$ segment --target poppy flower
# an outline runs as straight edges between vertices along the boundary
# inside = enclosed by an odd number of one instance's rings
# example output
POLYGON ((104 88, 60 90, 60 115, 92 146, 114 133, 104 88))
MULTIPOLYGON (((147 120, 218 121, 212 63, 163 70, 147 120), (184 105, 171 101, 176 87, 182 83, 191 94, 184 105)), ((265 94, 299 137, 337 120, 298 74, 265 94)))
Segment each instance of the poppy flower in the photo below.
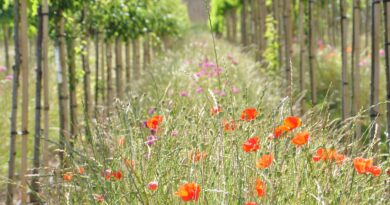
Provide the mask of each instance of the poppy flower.
POLYGON ((365 174, 369 172, 369 168, 372 166, 373 160, 371 159, 367 159, 359 157, 358 157, 354 159, 353 162, 355 169, 356 170, 358 174, 365 174))
POLYGON ((64 181, 71 181, 73 177, 73 173, 71 172, 68 172, 64 173, 63 177, 64 181))
POLYGON ((153 130, 157 130, 158 126, 163 122, 163 116, 157 115, 156 115, 151 118, 147 120, 146 124, 149 129, 153 130))
POLYGON ((222 113, 222 109, 221 106, 215 106, 211 108, 210 111, 210 115, 214 115, 212 116, 218 115, 221 111, 222 113))
POLYGON ((83 167, 79 167, 78 169, 78 173, 82 175, 83 173, 84 175, 85 169, 84 167, 83 167))
POLYGON ((328 160, 332 161, 336 161, 337 164, 341 164, 345 159, 345 155, 341 154, 338 153, 337 150, 333 149, 328 149, 320 148, 318 149, 317 149, 316 153, 317 154, 312 157, 313 161, 317 162, 321 160, 325 160, 324 161, 328 160))
POLYGON ((119 180, 123 179, 122 178, 122 172, 120 171, 115 171, 111 173, 111 176, 115 177, 114 178, 114 179, 119 180))
POLYGON ((193 201, 198 201, 199 196, 201 189, 199 185, 195 183, 191 182, 193 183, 187 183, 179 187, 178 191, 174 193, 176 194, 175 195, 179 197, 184 201, 190 201, 195 200, 193 201))
POLYGON ((149 183, 147 187, 148 189, 152 191, 156 191, 158 188, 158 182, 157 181, 153 181, 149 183))
POLYGON ((245 205, 257 205, 257 203, 255 202, 246 202, 245 205))
POLYGON ((93 196, 95 201, 98 202, 104 202, 105 200, 105 199, 104 195, 98 194, 94 194, 93 196))
POLYGON ((123 146, 125 142, 125 137, 120 137, 117 141, 118 145, 123 146))
POLYGON ((288 132, 289 131, 290 131, 300 126, 301 124, 301 119, 297 117, 293 116, 289 116, 284 119, 284 125, 288 132))
POLYGON ((228 132, 230 131, 234 131, 235 130, 237 126, 233 120, 232 121, 224 120, 223 122, 224 130, 228 132))
POLYGON ((256 135, 256 137, 249 138, 243 145, 243 150, 246 152, 252 152, 250 151, 254 152, 257 151, 260 147, 259 143, 259 139, 256 135))
POLYGON ((274 129, 273 137, 275 138, 279 138, 283 133, 288 131, 288 127, 284 126, 286 125, 282 125, 277 127, 274 129))
POLYGON ((104 176, 106 180, 110 180, 112 171, 110 170, 112 169, 108 169, 104 171, 103 176, 104 176))
POLYGON ((265 186, 264 182, 259 179, 256 179, 256 190, 258 197, 261 197, 265 196, 266 192, 265 190, 265 186))
POLYGON ((254 108, 248 108, 244 110, 241 115, 241 120, 247 121, 247 122, 251 121, 255 119, 257 115, 258 114, 256 109, 254 108))
POLYGON ((124 165, 125 163, 126 167, 129 167, 130 169, 130 167, 134 169, 135 167, 135 160, 134 159, 132 160, 128 159, 124 159, 124 165))
POLYGON ((295 145, 300 146, 301 146, 307 143, 310 137, 309 133, 307 132, 302 132, 300 133, 299 133, 293 138, 291 142, 295 145))
POLYGON ((272 163, 273 161, 273 155, 269 154, 268 155, 264 155, 258 160, 256 164, 257 168, 264 169, 268 168, 272 163))
POLYGON ((201 160, 204 160, 206 158, 207 154, 206 152, 201 152, 198 150, 199 151, 194 152, 196 151, 191 151, 189 154, 189 158, 193 163, 197 162, 201 160))
POLYGON ((380 167, 376 166, 372 166, 370 167, 369 167, 367 171, 373 175, 376 176, 380 176, 382 171, 380 167))

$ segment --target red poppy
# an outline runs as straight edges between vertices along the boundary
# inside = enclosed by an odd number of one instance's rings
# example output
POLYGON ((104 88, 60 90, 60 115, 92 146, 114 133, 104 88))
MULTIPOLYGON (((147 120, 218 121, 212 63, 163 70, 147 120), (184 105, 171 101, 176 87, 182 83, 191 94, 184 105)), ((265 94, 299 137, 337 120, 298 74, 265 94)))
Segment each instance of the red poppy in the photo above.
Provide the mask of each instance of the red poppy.
POLYGON ((153 181, 149 183, 147 187, 148 187, 148 189, 152 191, 156 191, 158 188, 158 182, 157 181, 153 181))
POLYGON ((254 108, 248 108, 244 110, 241 115, 241 120, 244 120, 248 122, 249 121, 251 121, 255 119, 257 115, 258 114, 256 109, 254 108))
POLYGON ((269 167, 272 164, 273 160, 273 155, 269 154, 268 155, 264 155, 258 160, 256 164, 257 168, 265 169, 269 167))
POLYGON ((259 141, 259 137, 255 136, 256 137, 249 138, 243 145, 243 150, 246 152, 252 152, 250 151, 254 152, 256 151, 260 148, 259 141))
POLYGON ((187 183, 181 186, 180 186, 177 192, 175 192, 175 195, 179 197, 184 201, 190 201, 195 200, 193 201, 198 201, 199 196, 201 189, 199 185, 195 183, 187 183))
POLYGON ((96 194, 93 195, 93 196, 96 202, 104 202, 105 198, 104 199, 104 195, 96 194))
POLYGON ((246 202, 245 205, 257 205, 257 203, 255 202, 246 202))
POLYGON ((73 173, 71 172, 68 172, 64 173, 63 177, 64 181, 71 181, 73 177, 73 173))
POLYGON ((228 132, 230 131, 234 131, 236 129, 237 125, 236 126, 235 121, 231 121, 225 120, 223 122, 224 130, 228 132))
POLYGON ((212 107, 210 110, 210 114, 213 115, 218 115, 221 111, 222 113, 222 109, 221 106, 215 106, 217 107, 212 107))
POLYGON ((337 164, 341 164, 344 160, 345 159, 345 155, 340 154, 334 149, 328 149, 320 148, 316 150, 316 155, 313 156, 313 161, 317 162, 321 160, 325 160, 324 161, 328 160, 332 161, 336 161, 337 164))
POLYGON ((297 117, 293 116, 289 116, 284 119, 284 126, 286 127, 287 131, 290 131, 300 126, 301 124, 301 119, 297 117))
POLYGON ((207 154, 206 152, 200 152, 199 150, 197 151, 192 151, 189 153, 189 157, 190 159, 193 163, 197 162, 201 160, 204 160, 206 158, 207 154))
POLYGON ((122 178, 122 172, 120 171, 115 171, 111 173, 111 176, 115 177, 114 178, 114 179, 119 180, 123 179, 122 178))
POLYGON ((282 126, 277 126, 279 127, 275 128, 273 136, 275 138, 279 138, 283 133, 288 131, 288 127, 284 126, 286 125, 280 125, 282 126))
POLYGON ((376 166, 373 166, 369 167, 367 171, 371 173, 372 175, 376 176, 380 176, 382 171, 380 167, 376 166))
POLYGON ((112 171, 110 170, 112 169, 108 169, 104 171, 103 176, 104 176, 106 180, 110 180, 112 171))
POLYGON ((157 115, 156 115, 151 118, 147 120, 146 124, 148 128, 153 130, 157 130, 159 125, 163 122, 163 116, 157 115))
POLYGON ((293 138, 291 142, 295 145, 300 146, 301 146, 307 143, 310 137, 309 133, 307 132, 302 132, 300 133, 299 133, 293 138))
POLYGON ((259 179, 256 179, 256 189, 258 197, 262 197, 265 196, 266 192, 265 190, 265 186, 264 182, 259 179))

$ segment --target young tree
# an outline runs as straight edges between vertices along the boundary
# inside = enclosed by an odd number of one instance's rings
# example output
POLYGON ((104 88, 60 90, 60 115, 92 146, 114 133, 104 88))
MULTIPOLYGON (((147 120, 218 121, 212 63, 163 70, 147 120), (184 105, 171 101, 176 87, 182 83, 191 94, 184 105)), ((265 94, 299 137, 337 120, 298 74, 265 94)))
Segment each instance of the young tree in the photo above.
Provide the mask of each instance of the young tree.
MULTIPOLYGON (((383 1, 384 5, 385 25, 385 47, 386 63, 386 67, 385 71, 386 77, 386 90, 387 92, 386 103, 387 113, 386 111, 387 119, 387 132, 390 133, 390 1, 383 1)), ((389 141, 388 139, 388 143, 390 143, 389 141)), ((389 135, 388 138, 389 140, 389 135)))
POLYGON ((308 33, 309 37, 309 66, 310 76, 311 96, 311 100, 313 105, 317 105, 317 88, 316 75, 315 60, 316 56, 315 45, 315 39, 314 35, 315 25, 313 17, 314 17, 313 13, 314 7, 314 0, 308 0, 308 11, 309 31, 308 33))
POLYGON ((340 11, 341 19, 340 24, 341 22, 341 45, 342 65, 342 78, 341 76, 342 82, 341 88, 342 92, 342 120, 345 120, 348 116, 348 110, 349 112, 348 105, 348 101, 349 97, 348 92, 349 88, 348 73, 347 50, 347 24, 346 7, 345 0, 340 0, 340 11))
MULTIPOLYGON (((360 36, 361 32, 360 28, 361 22, 360 18, 361 12, 361 4, 360 0, 353 0, 353 30, 352 39, 353 37, 352 44, 352 56, 351 77, 352 81, 351 104, 351 116, 355 116, 360 108, 360 70, 359 66, 360 58, 360 36)), ((361 136, 361 128, 360 123, 356 123, 355 136, 361 136)))
POLYGON ((372 57, 371 62, 372 63, 371 68, 371 84, 370 89, 371 93, 370 98, 370 114, 372 125, 370 133, 373 140, 375 138, 375 134, 380 133, 378 121, 379 113, 379 104, 378 106, 379 100, 379 70, 380 62, 378 53, 379 49, 380 35, 379 36, 380 30, 380 1, 376 0, 372 0, 372 30, 371 34, 372 39, 371 46, 371 53, 372 57))

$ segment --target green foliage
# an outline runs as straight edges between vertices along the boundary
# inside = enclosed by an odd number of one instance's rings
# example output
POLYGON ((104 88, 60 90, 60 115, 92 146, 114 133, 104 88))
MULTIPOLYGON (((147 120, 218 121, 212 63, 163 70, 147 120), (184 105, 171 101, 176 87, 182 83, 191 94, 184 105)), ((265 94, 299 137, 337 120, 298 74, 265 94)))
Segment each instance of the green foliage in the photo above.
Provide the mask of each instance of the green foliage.
POLYGON ((225 15, 226 12, 232 9, 238 8, 241 4, 241 0, 212 0, 211 3, 211 9, 210 13, 211 23, 211 30, 214 32, 218 33, 222 33, 224 28, 224 23, 225 23, 224 19, 225 15))
POLYGON ((272 15, 268 15, 266 19, 266 28, 265 37, 267 40, 267 47, 264 52, 263 55, 264 58, 268 64, 269 68, 273 71, 276 71, 280 65, 279 66, 278 55, 278 47, 279 49, 278 37, 276 27, 275 27, 277 23, 273 17, 272 15))

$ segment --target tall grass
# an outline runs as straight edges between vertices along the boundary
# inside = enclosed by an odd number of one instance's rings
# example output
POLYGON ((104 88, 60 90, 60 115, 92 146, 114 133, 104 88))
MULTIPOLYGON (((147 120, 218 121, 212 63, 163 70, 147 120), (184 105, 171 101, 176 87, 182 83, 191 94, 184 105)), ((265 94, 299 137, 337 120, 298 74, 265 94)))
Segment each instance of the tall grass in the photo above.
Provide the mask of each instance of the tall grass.
POLYGON ((93 204, 104 198, 103 204, 183 204, 182 200, 174 194, 183 183, 194 182, 200 185, 201 191, 197 204, 243 204, 249 201, 253 201, 263 204, 387 204, 390 198, 387 174, 383 173, 378 177, 356 173, 352 161, 356 157, 374 158, 374 164, 381 167, 384 172, 389 165, 388 154, 380 154, 375 148, 378 142, 362 143, 364 138, 353 140, 354 119, 343 122, 330 118, 329 107, 331 103, 327 101, 311 109, 302 118, 302 126, 276 139, 269 138, 275 127, 283 123, 283 119, 290 115, 289 100, 281 96, 280 77, 270 77, 244 54, 240 54, 237 48, 218 40, 216 47, 223 70, 219 77, 194 76, 200 69, 199 63, 204 62, 206 58, 213 62, 213 46, 209 37, 197 35, 182 42, 183 46, 174 51, 170 51, 159 57, 150 70, 146 71, 141 81, 134 82, 128 100, 116 103, 116 109, 109 118, 99 118, 88 123, 86 135, 79 137, 75 147, 66 149, 71 166, 65 170, 53 169, 44 185, 44 193, 40 196, 50 203, 77 204, 93 204), (347 156, 341 165, 330 161, 313 162, 312 157, 320 147, 334 149, 347 156), (245 153, 242 148, 243 143, 249 138, 254 136, 260 137, 260 149, 255 152, 245 153), (143 123, 156 114, 164 116, 164 120, 156 133, 152 133, 143 123), (309 143, 299 147, 291 143, 291 138, 301 131, 307 131, 311 134, 309 143), (274 161, 268 169, 256 169, 256 162, 263 154, 274 154, 274 161), (241 112, 248 107, 254 107, 260 113, 254 121, 248 122, 240 120, 241 112), (255 188, 256 179, 261 179, 265 184, 266 195, 262 197, 257 196, 255 188), (223 129, 223 120, 234 120, 239 128, 228 132, 223 129), (105 172, 122 171, 123 176, 119 181, 114 178, 106 179, 105 172), (197 151, 204 152, 206 157, 195 162, 190 155, 197 151), (159 186, 155 192, 147 188, 148 182, 157 181, 159 186), (217 115, 210 114, 210 109, 220 105, 223 111, 217 115), (153 134, 157 139, 152 145, 147 145, 148 137, 153 134), (68 181, 62 180, 65 172, 70 172, 73 177, 68 181), (83 174, 78 173, 81 166, 86 170, 83 174), (231 57, 239 64, 233 63, 231 57))

